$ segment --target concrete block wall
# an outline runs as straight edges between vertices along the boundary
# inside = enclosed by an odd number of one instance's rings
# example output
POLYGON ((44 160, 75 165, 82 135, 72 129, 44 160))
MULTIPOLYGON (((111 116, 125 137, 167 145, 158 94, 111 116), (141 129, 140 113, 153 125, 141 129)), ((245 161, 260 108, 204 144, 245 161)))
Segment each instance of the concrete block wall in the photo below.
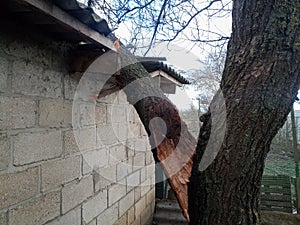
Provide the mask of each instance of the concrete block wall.
POLYGON ((72 126, 72 113, 73 99, 78 83, 78 75, 68 73, 71 60, 69 50, 73 48, 67 44, 56 43, 41 35, 29 34, 25 30, 18 33, 6 31, 0 33, 0 225, 36 225, 40 224, 55 225, 81 225, 85 224, 102 225, 118 224, 123 225, 150 225, 154 207, 155 191, 154 164, 146 133, 133 107, 127 102, 125 94, 121 92, 116 93, 99 100, 96 105, 90 107, 87 103, 81 108, 79 113, 94 110, 94 118, 82 117, 80 122, 86 125, 79 132, 81 138, 77 138, 72 126))

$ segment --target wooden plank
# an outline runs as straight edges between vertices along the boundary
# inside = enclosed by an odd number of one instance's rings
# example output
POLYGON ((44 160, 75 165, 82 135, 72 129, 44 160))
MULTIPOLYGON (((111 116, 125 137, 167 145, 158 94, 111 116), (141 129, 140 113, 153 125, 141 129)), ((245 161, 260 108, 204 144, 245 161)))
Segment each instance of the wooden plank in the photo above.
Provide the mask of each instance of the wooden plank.
POLYGON ((291 189, 279 188, 275 188, 261 187, 261 193, 266 193, 281 194, 285 194, 290 195, 291 193, 291 189))
POLYGON ((277 207, 273 207, 265 206, 261 205, 261 210, 270 211, 277 211, 291 213, 292 211, 292 209, 290 208, 277 207))
POLYGON ((286 181, 290 181, 290 177, 288 176, 263 176, 262 181, 271 180, 279 180, 286 181))
POLYGON ((284 207, 291 207, 292 209, 292 202, 281 202, 277 201, 263 200, 265 201, 261 200, 261 205, 273 206, 284 207))
POLYGON ((291 200, 291 195, 276 195, 266 194, 262 194, 261 197, 261 201, 266 200, 277 201, 281 201, 290 202, 291 200))
POLYGON ((262 185, 265 186, 276 186, 289 187, 291 186, 291 182, 289 181, 272 180, 271 180, 266 180, 262 182, 262 185))
POLYGON ((58 7, 49 2, 36 0, 18 0, 18 2, 27 4, 39 11, 52 18, 59 24, 63 26, 67 29, 80 34, 86 39, 90 41, 99 46, 105 46, 114 51, 117 51, 112 41, 89 27, 70 15, 69 14, 58 7))
POLYGON ((296 206, 299 211, 300 209, 300 179, 298 176, 295 180, 296 195, 296 206))
POLYGON ((181 83, 174 78, 168 74, 161 70, 158 70, 154 71, 150 73, 149 73, 151 77, 161 76, 169 80, 177 85, 181 87, 182 85, 181 83))
POLYGON ((160 83, 160 87, 163 92, 169 94, 175 94, 176 92, 176 85, 173 83, 168 83, 170 84, 164 83, 160 83))

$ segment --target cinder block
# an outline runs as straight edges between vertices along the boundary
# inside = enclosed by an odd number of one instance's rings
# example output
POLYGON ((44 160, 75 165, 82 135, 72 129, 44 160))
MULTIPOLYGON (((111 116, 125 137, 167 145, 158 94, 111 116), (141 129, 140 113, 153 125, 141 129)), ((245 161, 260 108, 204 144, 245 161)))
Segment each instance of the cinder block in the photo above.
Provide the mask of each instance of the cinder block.
POLYGON ((124 105, 119 105, 115 104, 115 105, 108 106, 107 111, 107 119, 108 123, 121 123, 126 121, 126 112, 125 114, 126 106, 124 105))
POLYGON ((95 191, 98 191, 103 189, 116 182, 116 165, 110 165, 107 167, 100 168, 93 173, 94 183, 95 187, 95 191))
POLYGON ((155 187, 153 188, 147 193, 146 198, 146 203, 147 205, 152 204, 155 200, 155 187))
POLYGON ((150 191, 151 187, 150 182, 151 182, 150 178, 146 180, 141 184, 141 196, 144 196, 145 195, 150 191))
POLYGON ((144 126, 142 124, 141 126, 141 131, 140 129, 141 133, 141 136, 146 137, 148 137, 148 135, 144 126))
POLYGON ((109 152, 109 164, 115 164, 119 162, 124 161, 127 159, 126 149, 124 145, 123 144, 120 144, 110 147, 109 152))
POLYGON ((147 171, 147 177, 153 177, 155 174, 155 163, 154 162, 151 164, 147 165, 146 169, 147 171))
POLYGON ((135 169, 139 169, 144 167, 145 165, 145 153, 142 153, 140 152, 136 154, 133 158, 133 168, 135 169))
MULTIPOLYGON (((57 42, 52 45, 51 46, 52 59, 51 68, 53 68, 56 70, 61 71, 65 71, 65 75, 69 75, 69 72, 73 69, 72 67, 73 51, 72 51, 74 48, 74 44, 70 43, 62 42, 57 42)), ((72 75, 69 76, 73 76, 73 73, 72 75)))
POLYGON ((48 99, 46 100, 40 100, 39 107, 39 113, 40 111, 39 119, 39 123, 41 126, 56 127, 64 127, 71 126, 72 122, 72 105, 69 103, 64 102, 59 100, 54 100, 48 99))
POLYGON ((57 219, 52 221, 49 223, 46 224, 49 225, 81 225, 81 208, 79 207, 75 209, 62 216, 57 219))
POLYGON ((147 138, 141 137, 143 138, 137 138, 135 142, 135 150, 138 152, 146 152, 148 150, 147 146, 148 142, 147 138))
POLYGON ((114 224, 116 225, 127 225, 127 213, 126 213, 120 217, 117 223, 114 224))
POLYGON ((140 215, 141 221, 141 225, 150 225, 152 221, 154 209, 153 210, 152 205, 148 205, 141 213, 141 217, 140 215))
POLYGON ((128 105, 126 109, 126 114, 127 122, 132 122, 133 124, 134 120, 134 108, 130 105, 128 105))
POLYGON ((33 62, 36 64, 46 68, 50 66, 51 64, 51 57, 50 46, 46 46, 46 44, 44 43, 36 43, 36 41, 34 41, 28 38, 28 40, 26 37, 22 37, 22 41, 18 40, 13 40, 10 38, 7 43, 4 47, 4 51, 8 54, 16 57, 17 58, 22 58, 26 61, 33 62))
POLYGON ((118 204, 114 204, 114 205, 107 209, 97 217, 97 224, 100 225, 113 225, 118 219, 118 204))
POLYGON ((95 104, 94 102, 82 101, 76 101, 76 103, 74 107, 73 108, 73 121, 76 121, 77 124, 81 126, 79 127, 84 127, 94 125, 96 124, 95 115, 95 104))
POLYGON ((64 78, 64 93, 65 99, 72 100, 74 99, 74 97, 79 81, 81 75, 79 74, 73 74, 71 75, 65 75, 64 78))
POLYGON ((130 225, 141 225, 141 221, 140 217, 139 218, 135 218, 137 219, 130 225))
POLYGON ((108 165, 108 157, 107 150, 105 149, 97 149, 99 150, 95 150, 87 152, 82 152, 83 162, 83 174, 91 173, 94 170, 99 170, 99 169, 108 165))
POLYGON ((120 142, 126 141, 128 138, 128 133, 129 127, 127 123, 121 123, 116 126, 118 126, 118 130, 117 137, 120 142))
POLYGON ((96 219, 92 220, 92 221, 87 224, 89 225, 97 225, 97 219, 96 219))
POLYGON ((120 90, 118 93, 119 100, 119 104, 129 104, 127 100, 127 96, 123 90, 120 90))
POLYGON ((64 146, 64 150, 65 154, 73 154, 79 152, 79 147, 75 138, 73 130, 67 130, 69 131, 65 131, 63 135, 64 146))
POLYGON ((150 165, 150 164, 154 163, 154 158, 153 154, 151 150, 147 150, 146 153, 146 165, 150 165))
POLYGON ((27 58, 27 51, 24 49, 27 48, 23 45, 25 44, 21 45, 22 44, 18 41, 13 39, 14 40, 9 40, 9 42, 6 38, 6 42, 4 46, 3 44, 3 48, 4 52, 10 55, 14 56, 18 58, 22 57, 27 58))
POLYGON ((140 217, 141 216, 137 217, 133 223, 130 225, 141 225, 141 222, 140 217))
POLYGON ((42 164, 41 168, 42 174, 41 172, 42 182, 42 190, 44 191, 49 190, 67 182, 71 181, 79 177, 80 176, 81 168, 80 156, 75 156, 77 157, 71 157, 54 161, 52 161, 42 164))
POLYGON ((146 198, 145 196, 141 198, 135 205, 135 217, 137 218, 141 216, 142 214, 142 213, 146 207, 146 198))
POLYGON ((118 143, 118 139, 117 137, 118 133, 117 128, 115 128, 111 125, 101 125, 97 126, 97 144, 99 148, 105 147, 105 146, 114 144, 118 143))
POLYGON ((0 170, 6 169, 9 165, 10 157, 10 148, 9 139, 7 135, 8 134, 0 134, 0 170))
POLYGON ((126 185, 125 185, 121 183, 116 183, 118 184, 113 184, 110 188, 109 186, 108 192, 109 206, 113 205, 116 202, 122 198, 126 193, 126 185))
POLYGON ((93 197, 83 204, 82 208, 83 216, 83 220, 85 223, 89 223, 92 219, 96 218, 102 212, 107 208, 107 190, 103 190, 101 191, 95 195, 93 197))
POLYGON ((135 123, 140 122, 139 116, 138 115, 135 109, 132 105, 128 105, 126 110, 127 120, 129 122, 135 123))
POLYGON ((135 196, 135 202, 139 201, 141 197, 141 186, 136 187, 134 188, 135 196))
POLYGON ((139 186, 140 182, 140 172, 139 170, 135 172, 130 175, 126 178, 127 186, 127 192, 128 192, 134 188, 134 187, 139 186))
POLYGON ((127 223, 130 225, 134 222, 135 218, 135 207, 133 206, 128 210, 127 215, 127 223))
POLYGON ((139 123, 129 123, 128 138, 135 138, 141 136, 141 124, 139 123))
POLYGON ((96 124, 105 124, 107 120, 106 121, 107 117, 107 109, 105 104, 101 103, 97 103, 95 109, 95 120, 96 124))
POLYGON ((36 167, 23 171, 14 173, 4 174, 0 176, 0 209, 1 209, 25 200, 30 198, 36 195, 38 191, 38 168, 36 167))
POLYGON ((126 162, 122 162, 118 164, 117 165, 117 181, 119 181, 126 177, 126 175, 127 177, 130 172, 131 174, 132 169, 132 165, 131 165, 126 162))
POLYGON ((128 155, 128 157, 131 157, 135 155, 135 139, 131 138, 129 139, 128 137, 125 144, 127 149, 128 155))
POLYGON ((21 133, 13 138, 14 146, 14 165, 22 165, 40 161, 53 158, 58 157, 62 154, 62 140, 60 131, 48 131, 50 132, 34 133, 21 133))
POLYGON ((16 61, 13 63, 12 80, 12 89, 13 93, 23 94, 27 95, 48 97, 57 98, 62 97, 62 85, 61 78, 63 74, 59 72, 51 70, 45 70, 42 66, 29 63, 26 63, 26 61, 16 61))
POLYGON ((123 215, 123 214, 129 210, 129 208, 133 206, 134 204, 134 190, 131 191, 124 197, 119 201, 119 217, 123 215))
POLYGON ((117 103, 118 101, 118 93, 116 92, 114 93, 113 93, 104 97, 101 98, 97 100, 98 102, 103 103, 108 103, 112 104, 113 103, 117 103))
POLYGON ((64 213, 75 207, 81 203, 89 197, 93 195, 93 180, 92 176, 88 176, 83 178, 79 181, 75 181, 63 187, 62 192, 62 212, 64 213))
POLYGON ((97 148, 96 130, 96 126, 89 126, 91 127, 86 127, 79 129, 77 129, 73 131, 76 138, 76 141, 78 145, 80 151, 82 151, 93 150, 97 148))
POLYGON ((54 192, 47 194, 40 197, 24 205, 22 205, 13 209, 9 211, 9 220, 10 224, 17 225, 36 225, 43 224, 50 220, 55 218, 55 217, 59 216, 60 212, 60 192, 54 192))
POLYGON ((21 128, 33 127, 35 124, 36 111, 37 109, 35 101, 25 98, 15 98, 0 96, 0 109, 1 107, 0 116, 0 129, 4 129, 21 128))
POLYGON ((3 57, 0 57, 0 92, 3 91, 5 91, 7 88, 7 83, 9 63, 7 59, 3 57))
POLYGON ((147 167, 144 167, 140 169, 140 174, 141 178, 139 179, 141 179, 141 183, 145 181, 147 178, 147 174, 146 170, 147 172, 147 167))

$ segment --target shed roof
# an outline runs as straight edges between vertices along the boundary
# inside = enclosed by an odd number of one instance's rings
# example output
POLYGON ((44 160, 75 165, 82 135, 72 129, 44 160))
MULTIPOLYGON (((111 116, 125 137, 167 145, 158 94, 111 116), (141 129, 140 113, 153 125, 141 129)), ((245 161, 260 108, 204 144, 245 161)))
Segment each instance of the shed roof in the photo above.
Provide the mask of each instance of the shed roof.
POLYGON ((1 7, 5 13, 0 16, 8 16, 13 21, 18 21, 19 24, 25 24, 33 29, 36 29, 38 32, 47 34, 55 40, 64 41, 77 44, 83 42, 93 45, 95 49, 98 49, 102 51, 107 51, 108 49, 115 50, 113 43, 113 41, 106 37, 111 32, 106 21, 95 14, 92 9, 74 0, 6 0, 1 2, 1 7))
POLYGON ((105 36, 106 36, 113 31, 110 29, 106 20, 98 16, 91 7, 86 6, 85 4, 81 3, 76 0, 52 0, 54 3, 69 14, 76 18, 83 23, 94 30, 105 36))
MULTIPOLYGON (((76 0, 63 0, 65 1, 57 0, 53 0, 57 5, 82 22, 87 25, 91 28, 106 36, 111 32, 112 32, 107 23, 107 21, 99 17, 93 10, 93 9, 81 3, 76 0)), ((175 79, 182 84, 190 84, 190 82, 178 73, 173 69, 160 61, 166 61, 166 58, 162 57, 137 57, 137 59, 142 61, 142 64, 149 73, 153 72, 157 70, 161 70, 169 75, 175 79)))
MULTIPOLYGON (((78 58, 75 62, 76 68, 74 66, 74 71, 84 71, 89 64, 86 59, 91 61, 109 49, 116 50, 112 40, 106 37, 113 31, 109 27, 107 21, 96 14, 93 9, 75 0, 5 0, 7 1, 2 1, 1 6, 8 15, 15 19, 31 25, 34 28, 51 36, 55 39, 77 44, 78 58), (79 45, 79 43, 86 43, 83 45, 79 45)), ((189 84, 189 81, 165 64, 147 59, 148 60, 141 62, 148 72, 152 72, 159 69, 168 74, 182 84, 189 84)))
POLYGON ((188 80, 178 73, 173 69, 167 65, 162 62, 156 61, 141 61, 142 64, 149 73, 159 70, 160 70, 166 73, 179 82, 179 83, 184 84, 190 84, 190 82, 188 80))

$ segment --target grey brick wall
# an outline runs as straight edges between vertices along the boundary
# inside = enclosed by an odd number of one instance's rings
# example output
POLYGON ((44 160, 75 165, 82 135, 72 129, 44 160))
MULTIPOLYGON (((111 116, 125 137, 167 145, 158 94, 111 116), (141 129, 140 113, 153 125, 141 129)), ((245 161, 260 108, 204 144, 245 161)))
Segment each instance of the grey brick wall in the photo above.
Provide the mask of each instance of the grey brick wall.
POLYGON ((115 224, 126 225, 136 224, 141 225, 149 224, 154 208, 155 191, 154 164, 146 133, 133 107, 127 102, 125 94, 121 92, 115 93, 97 101, 96 105, 83 102, 79 108, 73 108, 73 100, 80 76, 79 74, 68 74, 71 58, 69 53, 70 45, 54 42, 40 35, 30 34, 23 31, 19 33, 0 32, 0 225, 38 225, 42 224, 53 225, 111 225, 115 224), (78 115, 81 130, 72 128, 72 115, 78 115))

